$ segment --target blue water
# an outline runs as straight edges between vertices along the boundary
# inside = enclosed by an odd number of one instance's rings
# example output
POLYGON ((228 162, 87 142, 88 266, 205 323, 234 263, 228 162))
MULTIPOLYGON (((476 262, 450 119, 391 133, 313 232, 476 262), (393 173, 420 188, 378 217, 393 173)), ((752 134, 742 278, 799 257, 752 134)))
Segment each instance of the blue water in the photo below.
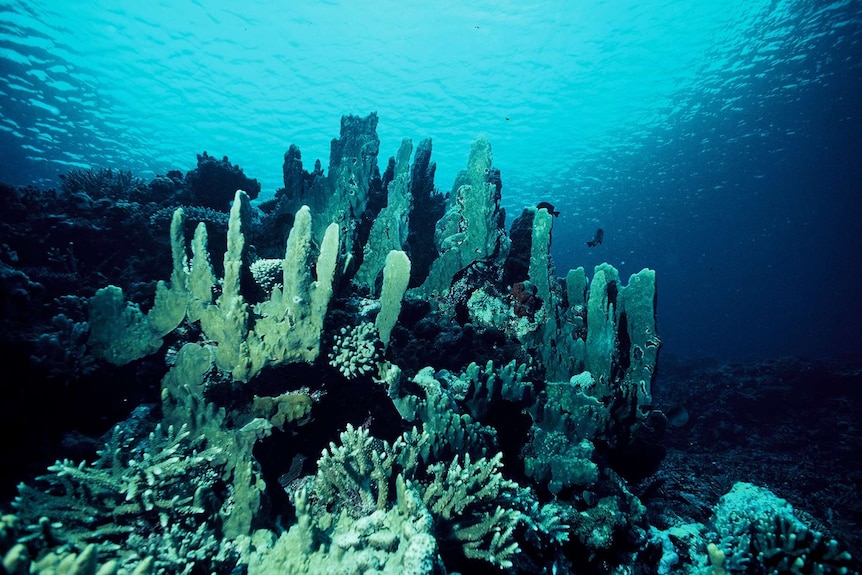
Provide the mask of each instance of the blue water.
POLYGON ((380 114, 381 164, 396 151, 401 138, 433 138, 438 187, 447 192, 476 135, 487 135, 503 178, 503 202, 511 216, 527 204, 550 200, 563 212, 556 222, 553 251, 558 271, 609 261, 627 275, 647 266, 659 270, 659 327, 667 353, 741 359, 796 354, 818 358, 860 357, 862 266, 859 226, 862 209, 862 2, 770 1, 651 2, 489 1, 458 2, 346 1, 289 3, 233 2, 3 2, 0 15, 0 182, 57 187, 58 175, 76 167, 123 167, 146 179, 172 168, 190 170, 199 152, 228 157, 263 184, 262 199, 281 186, 282 155, 292 142, 300 146, 308 166, 315 157, 326 161, 342 114, 380 114), (599 226, 605 229, 605 243, 590 250, 583 244, 599 226))

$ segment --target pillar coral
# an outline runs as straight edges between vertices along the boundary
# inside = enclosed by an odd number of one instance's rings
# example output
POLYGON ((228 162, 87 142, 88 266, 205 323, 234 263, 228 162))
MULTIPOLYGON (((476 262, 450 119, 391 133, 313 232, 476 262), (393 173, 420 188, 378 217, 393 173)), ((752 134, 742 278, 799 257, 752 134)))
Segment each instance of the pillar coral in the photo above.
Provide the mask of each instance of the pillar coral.
POLYGON ((557 279, 550 261, 550 242, 553 219, 546 209, 534 209, 529 279, 537 288, 537 296, 542 299, 543 323, 531 334, 524 338, 524 345, 538 356, 546 372, 546 379, 551 382, 566 382, 578 375, 581 382, 585 373, 591 377, 592 385, 579 385, 580 391, 605 401, 618 400, 631 404, 627 411, 648 411, 651 403, 651 384, 661 342, 655 331, 655 271, 645 269, 631 276, 627 285, 622 285, 618 271, 607 262, 596 266, 592 281, 588 281, 582 267, 569 271, 565 279, 557 279))
POLYGON ((315 242, 321 242, 330 224, 337 223, 340 228, 341 242, 340 247, 349 264, 355 251, 356 229, 367 207, 371 178, 377 171, 377 158, 379 150, 379 139, 376 133, 378 118, 376 112, 364 117, 346 115, 341 118, 340 137, 332 140, 328 170, 324 175, 317 162, 313 173, 303 171, 299 148, 293 145, 285 156, 284 177, 285 189, 277 195, 279 213, 294 213, 303 206, 308 206, 313 216, 313 238, 315 242))
POLYGON ((426 298, 434 294, 442 294, 448 291, 456 274, 477 262, 498 263, 504 260, 509 248, 509 239, 503 228, 505 213, 500 207, 500 194, 499 173, 492 165, 492 153, 490 143, 482 136, 472 146, 467 169, 457 176, 450 198, 447 212, 437 225, 435 240, 440 254, 432 264, 428 277, 417 292, 426 298))
POLYGON ((404 249, 407 239, 410 213, 413 206, 413 200, 410 190, 410 157, 412 149, 412 141, 405 138, 401 144, 396 159, 394 176, 387 189, 387 205, 379 212, 372 225, 368 239, 363 249, 363 260, 354 278, 357 281, 368 286, 374 296, 379 294, 378 277, 384 266, 391 251, 395 250, 400 251, 404 249))

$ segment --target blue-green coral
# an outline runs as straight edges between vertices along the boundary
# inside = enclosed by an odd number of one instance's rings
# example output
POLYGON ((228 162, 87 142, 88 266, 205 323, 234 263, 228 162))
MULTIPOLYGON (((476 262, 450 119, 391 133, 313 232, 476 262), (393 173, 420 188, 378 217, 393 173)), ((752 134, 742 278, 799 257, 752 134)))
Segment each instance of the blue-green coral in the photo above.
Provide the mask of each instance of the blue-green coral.
POLYGON ((851 564, 852 556, 834 540, 811 528, 797 518, 791 505, 767 489, 749 483, 741 482, 735 484, 729 492, 722 497, 715 510, 714 521, 719 541, 713 541, 712 557, 722 559, 713 561, 717 571, 724 570, 728 573, 763 573, 769 575, 791 574, 798 575, 816 574, 821 575, 853 573, 848 568, 851 564))
POLYGON ((45 572, 52 558, 69 563, 80 562, 78 556, 70 559, 77 549, 85 553, 87 569, 68 573, 95 573, 96 555, 128 573, 167 572, 189 572, 204 565, 235 565, 239 557, 237 549, 220 538, 217 517, 224 502, 217 497, 221 473, 230 457, 223 448, 185 430, 159 426, 142 441, 118 428, 93 464, 57 461, 40 480, 39 488, 22 484, 14 504, 16 519, 25 535, 18 542, 43 551, 32 563, 34 572, 45 572))
MULTIPOLYGON (((284 175, 299 187, 279 193, 278 212, 293 219, 287 246, 278 259, 254 259, 252 205, 239 191, 230 214, 223 278, 217 278, 210 260, 206 225, 197 226, 188 257, 182 209, 173 213, 170 239, 173 263, 170 281, 159 283, 152 309, 145 315, 112 289, 92 299, 91 350, 101 358, 119 364, 166 346, 168 369, 161 386, 162 419, 182 441, 152 444, 145 460, 132 458, 111 469, 62 463, 51 475, 89 484, 105 500, 159 525, 158 536, 123 543, 165 570, 176 564, 178 538, 188 558, 217 557, 224 573, 229 559, 253 573, 391 572, 428 573, 482 567, 511 572, 578 572, 577 559, 602 572, 625 571, 647 547, 644 507, 607 464, 606 451, 629 439, 650 411, 651 381, 661 341, 655 333, 655 273, 644 269, 623 286, 615 268, 599 265, 590 281, 581 267, 557 278, 549 253, 554 220, 546 209, 527 208, 530 227, 527 281, 539 307, 528 317, 520 315, 516 295, 500 284, 500 267, 511 247, 500 205, 500 181, 487 140, 478 140, 448 199, 447 213, 437 224, 437 252, 426 278, 410 291, 411 247, 406 241, 411 220, 410 142, 403 142, 388 183, 373 179, 378 143, 375 116, 344 121, 341 138, 333 142, 330 173, 284 175), (421 363, 409 353, 440 342, 417 335, 446 329, 474 345, 492 341, 472 359, 421 363), (255 448, 263 442, 287 447, 296 464, 277 481, 262 471, 255 448), (286 506, 265 514, 267 499, 285 486, 297 516, 292 522, 286 506), (370 221, 373 186, 384 185, 389 204, 370 221), (306 445, 325 446, 313 467, 301 466, 306 445), (257 277, 264 298, 244 292, 243 277, 257 277), (330 426, 313 438, 304 435, 316 416, 330 426), (317 400, 328 394, 345 394, 328 404, 317 400), (135 486, 123 486, 124 477, 137 478, 135 486), (189 481, 177 486, 183 468, 189 481)), ((61 519, 67 510, 22 488, 22 517, 31 525, 43 514, 61 519)), ((785 549, 791 524, 782 524, 764 544, 785 549)), ((68 548, 80 554, 88 542, 82 538, 68 548)), ((104 531, 123 527, 105 515, 104 531)), ((86 498, 81 508, 105 513, 86 498)))

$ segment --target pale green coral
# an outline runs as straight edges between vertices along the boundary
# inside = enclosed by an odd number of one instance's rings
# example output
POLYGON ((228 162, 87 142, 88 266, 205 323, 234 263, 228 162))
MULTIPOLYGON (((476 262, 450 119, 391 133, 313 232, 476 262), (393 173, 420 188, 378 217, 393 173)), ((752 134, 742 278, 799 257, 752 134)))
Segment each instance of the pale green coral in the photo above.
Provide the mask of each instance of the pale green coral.
POLYGON ((191 321, 200 321, 201 328, 208 339, 215 343, 214 364, 237 380, 247 381, 267 365, 289 362, 312 361, 318 356, 324 320, 330 302, 339 254, 339 233, 337 224, 328 225, 315 260, 310 211, 306 206, 299 210, 289 237, 283 268, 282 288, 273 287, 270 299, 251 309, 240 291, 240 278, 246 259, 245 237, 251 210, 248 195, 238 190, 231 211, 228 229, 228 246, 224 256, 225 275, 220 296, 214 303, 211 296, 216 283, 207 251, 207 235, 204 225, 197 226, 192 246, 194 253, 190 267, 185 260, 182 210, 176 211, 171 228, 171 242, 174 265, 170 287, 163 283, 158 284, 155 304, 148 317, 144 316, 131 304, 125 305, 119 288, 105 289, 92 303, 90 344, 97 354, 117 364, 127 363, 154 351, 161 345, 160 336, 174 328, 186 317, 191 321))
POLYGON ((423 460, 428 461, 439 458, 443 454, 448 452, 461 453, 469 453, 480 457, 487 454, 488 446, 495 442, 496 434, 493 429, 480 424, 467 414, 460 414, 453 398, 449 395, 436 377, 433 368, 428 367, 419 371, 412 380, 423 389, 425 397, 415 401, 415 419, 422 422, 424 433, 428 435, 428 439, 423 450, 423 460))
POLYGON ((271 299, 258 305, 255 311, 257 318, 243 348, 243 364, 234 369, 235 379, 246 380, 257 373, 266 365, 285 362, 314 361, 319 353, 323 325, 333 291, 333 285, 339 253, 339 230, 337 224, 329 225, 320 244, 319 254, 315 260, 312 239, 312 224, 311 211, 304 206, 297 214, 289 236, 284 264, 283 290, 273 289, 271 299), (312 276, 311 269, 317 270, 312 276))
POLYGON ((375 320, 380 339, 385 348, 389 344, 391 333, 398 319, 402 305, 402 299, 407 289, 410 277, 411 263, 405 252, 394 250, 388 253, 383 270, 383 283, 380 296, 381 308, 375 320))
POLYGON ((198 433, 209 426, 205 414, 205 403, 204 396, 205 376, 213 369, 214 363, 212 346, 202 346, 188 342, 177 351, 173 365, 162 379, 161 392, 163 419, 168 423, 177 427, 186 426, 194 433, 198 433))
POLYGON ((283 272, 282 273, 283 260, 275 258, 268 259, 262 258, 254 261, 249 268, 253 278, 263 292, 269 295, 275 287, 282 288, 281 280, 283 272))
POLYGON ((522 338, 525 345, 536 351, 550 381, 564 381, 584 371, 590 372, 597 383, 593 393, 600 397, 622 392, 636 408, 647 408, 651 402, 651 384, 661 342, 655 331, 655 271, 646 269, 631 276, 627 285, 622 285, 618 271, 608 263, 597 265, 589 284, 582 268, 569 271, 564 282, 555 285, 554 272, 550 262, 550 246, 553 218, 545 209, 534 210, 529 272, 530 281, 537 286, 538 296, 542 301, 543 324, 522 338), (611 366, 624 367, 613 371, 611 366))
MULTIPOLYGON (((313 490, 307 493, 303 489, 296 493, 298 524, 292 528, 283 544, 308 553, 322 545, 331 561, 344 561, 343 550, 363 548, 362 537, 348 527, 370 517, 382 517, 392 512, 391 485, 395 478, 396 496, 395 507, 403 512, 405 505, 431 520, 427 531, 460 547, 465 557, 482 560, 504 567, 510 567, 519 547, 514 540, 514 529, 520 520, 519 501, 524 494, 517 484, 502 477, 502 454, 473 462, 467 454, 462 461, 457 455, 450 463, 438 462, 419 470, 423 443, 428 440, 424 433, 413 432, 404 434, 392 444, 372 437, 367 430, 349 426, 340 436, 341 444, 331 443, 318 460, 318 470, 313 480, 313 490), (405 482, 403 475, 416 476, 405 482)), ((391 554, 396 552, 397 536, 383 537, 379 532, 374 537, 379 542, 388 541, 385 546, 391 554)))
POLYGON ((300 575, 364 575, 371 573, 386 575, 430 575, 441 572, 437 543, 432 533, 433 523, 430 515, 413 491, 406 487, 402 478, 396 481, 396 501, 385 510, 377 509, 360 518, 355 518, 345 513, 338 516, 333 525, 323 529, 316 521, 307 502, 306 494, 302 492, 296 494, 298 522, 286 533, 281 535, 272 547, 258 551, 249 563, 249 575, 268 575, 272 573, 288 573, 300 575))
POLYGON ((661 346, 661 340, 656 331, 655 319, 656 297, 656 274, 654 270, 644 269, 630 277, 628 282, 619 295, 619 318, 617 324, 626 326, 628 345, 619 351, 627 355, 628 368, 626 372, 626 378, 637 397, 636 402, 639 407, 650 406, 652 402, 651 383, 654 377, 658 353, 661 346))
POLYGON ((22 549, 23 546, 18 546, 9 552, 3 561, 3 565, 10 575, 22 575, 27 574, 40 575, 150 575, 155 572, 155 564, 152 557, 148 557, 138 563, 132 571, 122 569, 116 560, 110 560, 104 563, 100 564, 98 556, 98 549, 96 545, 90 544, 79 553, 68 551, 50 552, 37 561, 30 561, 26 554, 26 548, 22 549), (18 554, 14 558, 12 554, 18 554))
POLYGON ((586 341, 587 354, 585 360, 585 370, 593 374, 603 392, 611 388, 610 374, 616 348, 615 344, 617 335, 616 317, 617 299, 611 295, 616 296, 620 280, 617 270, 608 264, 602 264, 596 267, 590 286, 586 320, 589 328, 587 332, 586 341))
POLYGON ((230 485, 232 503, 220 510, 223 533, 227 538, 235 538, 250 532, 254 518, 260 507, 262 495, 266 487, 252 453, 252 447, 257 440, 268 435, 273 425, 269 419, 255 418, 239 429, 229 429, 225 422, 226 411, 205 399, 204 392, 207 375, 212 369, 212 346, 199 346, 195 344, 187 344, 178 351, 174 364, 162 380, 162 402, 165 421, 204 437, 214 445, 229 446, 221 474, 230 485))
POLYGON ((769 490, 749 483, 737 482, 720 500, 715 509, 714 524, 720 539, 716 551, 726 558, 722 565, 731 573, 740 572, 753 566, 760 572, 772 575, 787 573, 801 575, 855 573, 848 568, 852 563, 852 555, 839 546, 838 542, 807 526, 795 514, 792 506, 769 490))
POLYGON ((338 334, 333 337, 332 349, 329 354, 330 364, 341 372, 346 379, 353 379, 374 373, 381 358, 381 349, 382 345, 378 337, 378 333, 374 325, 369 322, 364 322, 356 326, 342 328, 338 334))
POLYGON ((319 245, 323 240, 329 225, 335 223, 341 226, 342 245, 346 266, 350 265, 355 252, 356 232, 368 204, 370 180, 377 169, 377 157, 379 150, 379 140, 376 133, 378 118, 375 112, 364 118, 350 115, 342 116, 340 137, 332 140, 328 172, 313 179, 310 187, 294 186, 292 182, 285 181, 286 192, 279 202, 279 212, 294 213, 303 206, 308 206, 313 215, 312 240, 319 245))
POLYGON ((525 473, 538 483, 546 485, 553 495, 559 495, 564 489, 575 488, 584 489, 592 487, 598 481, 598 466, 592 460, 594 447, 591 441, 597 433, 606 423, 607 412, 599 401, 584 392, 584 387, 593 384, 590 374, 584 373, 568 382, 547 384, 544 397, 530 409, 534 422, 529 441, 523 451, 525 473))
POLYGON ((404 249, 407 240, 409 219, 414 197, 410 193, 410 167, 409 162, 412 149, 412 141, 404 138, 397 154, 393 179, 389 182, 387 190, 387 204, 376 216, 371 228, 368 239, 363 249, 363 260, 355 276, 356 281, 367 285, 373 294, 378 293, 377 281, 380 273, 389 263, 391 252, 399 252, 404 249))
POLYGON ((535 431, 531 443, 530 450, 538 455, 524 457, 525 474, 539 482, 546 482, 549 490, 552 494, 557 495, 565 488, 575 487, 582 488, 592 487, 597 481, 599 476, 598 467, 591 459, 595 447, 589 440, 585 439, 574 445, 564 433, 557 431, 546 431, 540 428, 535 431))
POLYGON ((434 239, 440 254, 432 264, 428 277, 418 291, 427 297, 447 293, 456 274, 476 262, 487 262, 502 261, 508 252, 510 241, 502 227, 503 222, 499 192, 493 179, 492 154, 489 142, 481 137, 472 145, 467 169, 460 174, 451 193, 447 212, 438 224, 434 239))
POLYGON ((251 410, 253 415, 267 419, 275 428, 282 429, 286 423, 294 423, 298 425, 303 425, 309 421, 313 402, 312 398, 305 389, 300 391, 289 392, 276 396, 254 396, 251 410))
POLYGON ((359 517, 375 509, 382 510, 386 508, 389 492, 389 482, 396 459, 398 447, 390 446, 387 442, 376 439, 370 436, 367 429, 357 429, 348 424, 347 429, 340 434, 341 446, 331 442, 329 447, 323 451, 318 463, 318 472, 315 479, 315 496, 331 507, 333 503, 349 500, 356 500, 356 506, 348 511, 352 516, 359 517))
POLYGON ((235 379, 243 380, 248 377, 246 367, 241 359, 243 352, 242 347, 248 336, 251 318, 249 305, 241 293, 241 272, 245 256, 246 248, 244 235, 249 222, 250 201, 246 193, 237 192, 230 214, 227 237, 227 248, 224 255, 224 277, 222 281, 222 291, 214 305, 205 305, 200 320, 201 328, 210 340, 216 342, 215 351, 215 362, 220 369, 233 374, 235 379))
POLYGON ((513 538, 513 531, 520 518, 520 512, 514 509, 505 509, 498 505, 505 492, 517 492, 519 488, 516 483, 503 478, 500 472, 503 455, 499 453, 489 460, 481 459, 472 463, 468 453, 461 464, 457 456, 450 464, 439 463, 429 466, 428 470, 434 478, 427 485, 419 487, 423 502, 428 508, 438 524, 447 523, 440 531, 449 534, 452 539, 461 545, 466 557, 484 560, 505 568, 512 567, 512 557, 520 550, 513 538))
MULTIPOLYGON (((68 460, 58 461, 49 468, 49 473, 39 479, 50 487, 42 490, 22 484, 14 504, 21 524, 29 525, 32 535, 18 540, 34 547, 41 547, 58 561, 42 558, 34 563, 35 573, 52 573, 55 566, 77 563, 82 566, 80 571, 55 571, 61 573, 95 573, 95 556, 88 558, 84 569, 81 558, 69 559, 69 549, 87 550, 94 542, 112 565, 118 566, 162 550, 156 562, 162 571, 175 572, 194 568, 195 560, 190 549, 183 553, 175 553, 172 561, 166 553, 173 546, 190 546, 193 536, 200 543, 206 540, 216 552, 221 544, 216 537, 213 519, 220 503, 214 494, 227 458, 221 447, 206 444, 202 437, 192 438, 187 429, 164 428, 160 426, 149 435, 145 444, 128 444, 129 439, 117 428, 94 464, 74 463, 68 460), (169 542, 164 531, 173 528, 176 535, 169 542)), ((210 565, 215 554, 198 558, 210 565)))
POLYGON ((185 316, 190 297, 188 279, 187 262, 183 229, 185 220, 183 208, 179 208, 174 211, 171 221, 170 230, 170 240, 173 266, 169 285, 161 280, 157 283, 154 305, 147 316, 152 330, 161 337, 171 332, 181 323, 185 316))
POLYGON ((162 341, 152 330, 145 316, 136 305, 125 301, 121 287, 108 286, 98 290, 89 302, 90 315, 89 320, 90 332, 88 343, 94 356, 116 365, 123 365, 155 352, 161 347, 162 341))
POLYGON ((331 443, 320 456, 310 492, 301 487, 294 495, 298 522, 270 548, 261 549, 252 559, 249 566, 249 575, 277 572, 304 573, 367 573, 369 569, 377 573, 430 575, 439 562, 432 518, 415 491, 407 486, 399 471, 414 472, 419 460, 420 435, 415 431, 398 438, 393 444, 372 437, 367 430, 349 425, 340 435, 340 444, 331 443), (393 502, 391 485, 395 485, 393 502))
POLYGON ((557 278, 549 257, 554 217, 545 208, 539 209, 533 208, 535 212, 532 227, 532 235, 529 272, 529 279, 537 289, 538 296, 542 301, 545 314, 549 321, 554 321, 553 316, 552 281, 557 278))

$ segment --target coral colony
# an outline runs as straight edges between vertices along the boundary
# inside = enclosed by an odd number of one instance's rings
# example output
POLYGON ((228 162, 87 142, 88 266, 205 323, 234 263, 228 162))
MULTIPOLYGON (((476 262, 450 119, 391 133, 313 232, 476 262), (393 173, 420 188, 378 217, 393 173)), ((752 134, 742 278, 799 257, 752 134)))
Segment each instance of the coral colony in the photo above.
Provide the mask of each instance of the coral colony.
POLYGON ((77 335, 54 340, 81 343, 66 354, 83 373, 151 362, 160 366, 160 406, 142 406, 108 435, 95 461, 59 460, 34 482, 21 484, 12 511, 0 522, 0 548, 6 573, 250 573, 426 574, 463 573, 845 573, 851 556, 797 519, 789 505, 764 489, 740 482, 717 505, 712 522, 660 530, 650 525, 644 505, 630 490, 630 480, 651 474, 663 457, 661 438, 667 418, 652 407, 651 391, 661 340, 656 331, 656 273, 646 268, 623 281, 611 265, 573 269, 558 277, 549 256, 554 220, 547 207, 526 207, 505 231, 500 172, 493 164, 490 143, 480 137, 448 194, 436 191, 430 139, 416 147, 406 138, 382 174, 378 169, 377 116, 342 118, 340 138, 332 141, 329 169, 306 171, 296 145, 285 154, 283 187, 271 201, 253 205, 260 188, 228 162, 203 155, 192 177, 173 172, 146 185, 124 173, 69 173, 63 187, 99 202, 153 196, 161 204, 144 222, 165 227, 172 264, 148 296, 132 299, 122 288, 105 284, 88 299, 86 322, 55 321, 77 335), (217 258, 213 233, 226 248, 217 258))

